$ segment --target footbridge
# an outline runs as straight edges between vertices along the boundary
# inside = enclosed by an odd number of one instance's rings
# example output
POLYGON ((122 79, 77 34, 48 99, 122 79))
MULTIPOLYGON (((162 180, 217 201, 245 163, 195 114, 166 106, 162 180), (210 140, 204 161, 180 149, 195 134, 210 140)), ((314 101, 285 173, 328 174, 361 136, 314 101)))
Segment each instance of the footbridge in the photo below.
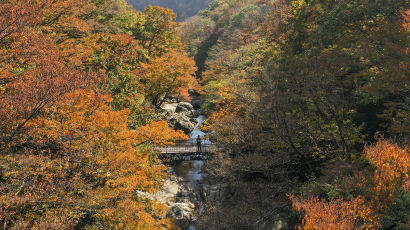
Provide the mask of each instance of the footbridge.
POLYGON ((185 140, 174 141, 175 145, 173 145, 162 147, 156 147, 156 150, 161 152, 160 153, 159 157, 164 163, 168 164, 177 163, 181 161, 198 160, 207 160, 211 158, 213 153, 216 152, 216 145, 211 143, 208 141, 202 141, 201 145, 199 148, 195 139, 190 139, 189 141, 185 140))

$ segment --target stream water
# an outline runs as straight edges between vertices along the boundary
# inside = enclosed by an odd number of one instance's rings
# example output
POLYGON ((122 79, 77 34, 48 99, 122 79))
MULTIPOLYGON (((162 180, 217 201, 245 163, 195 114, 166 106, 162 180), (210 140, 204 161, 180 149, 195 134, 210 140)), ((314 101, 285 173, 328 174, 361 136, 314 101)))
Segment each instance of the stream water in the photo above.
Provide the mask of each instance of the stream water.
POLYGON ((208 139, 204 139, 205 133, 200 130, 199 127, 204 121, 205 120, 205 116, 204 115, 200 115, 197 119, 197 124, 193 131, 190 134, 190 141, 195 140, 198 136, 199 135, 201 137, 203 145, 204 144, 211 144, 210 140, 208 139))
MULTIPOLYGON (((201 186, 200 182, 203 176, 201 170, 205 162, 201 160, 195 160, 193 161, 184 161, 174 167, 174 171, 177 176, 183 178, 188 183, 192 190, 195 194, 199 203, 198 214, 200 214, 204 211, 204 207, 203 200, 201 194, 201 186)), ((205 117, 202 115, 197 118, 197 124, 194 130, 190 134, 190 141, 194 140, 200 135, 203 144, 208 144, 211 142, 207 139, 204 139, 205 133, 199 130, 199 126, 204 122, 205 117)), ((193 230, 198 229, 192 225, 187 228, 187 230, 193 230)))

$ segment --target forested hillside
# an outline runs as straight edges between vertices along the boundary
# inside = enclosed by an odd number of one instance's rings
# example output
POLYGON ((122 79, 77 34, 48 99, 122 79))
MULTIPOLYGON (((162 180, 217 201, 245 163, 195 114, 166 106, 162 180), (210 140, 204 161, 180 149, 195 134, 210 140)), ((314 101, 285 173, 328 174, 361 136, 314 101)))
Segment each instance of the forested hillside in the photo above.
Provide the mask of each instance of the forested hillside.
POLYGON ((198 15, 185 22, 179 31, 188 52, 195 57, 205 90, 203 108, 209 117, 204 128, 224 151, 207 166, 207 173, 216 180, 229 183, 231 194, 221 201, 209 201, 201 220, 203 229, 262 229, 274 226, 292 228, 296 225, 303 229, 409 229, 410 194, 408 190, 410 161, 408 151, 410 125, 409 64, 409 15, 408 2, 403 0, 379 1, 321 1, 217 0, 198 15))
POLYGON ((0 0, 0 229, 178 229, 184 227, 190 229, 397 229, 410 229, 410 123, 409 60, 410 11, 408 0, 371 1, 367 0, 282 0, 148 1, 133 1, 136 10, 124 0, 0 0), (177 178, 172 165, 160 160, 166 154, 183 166, 182 173, 192 178, 177 178), (191 171, 180 161, 190 161, 191 154, 200 159, 191 171), (171 9, 145 4, 160 5, 178 10, 180 20, 207 8, 182 23, 177 22, 177 16, 171 9), (180 146, 189 152, 181 157, 167 151, 180 146), (197 132, 188 146, 188 134, 193 128, 197 132), (189 128, 177 127, 176 122, 188 123, 189 128), (192 124, 206 119, 201 127, 192 124))
POLYGON ((138 10, 143 10, 146 6, 150 5, 155 6, 160 6, 172 9, 176 12, 178 21, 182 21, 187 18, 195 15, 201 10, 206 9, 208 5, 213 1, 211 0, 126 0, 131 4, 138 10))
POLYGON ((171 129, 166 121, 161 121, 154 110, 162 103, 158 95, 188 96, 188 91, 198 84, 192 75, 196 70, 194 61, 185 54, 176 31, 176 16, 171 10, 158 7, 148 7, 144 12, 136 11, 123 0, 55 0, 18 0, 14 1, 1 1, 0 9, 0 225, 2 229, 175 229, 174 219, 166 217, 168 210, 162 203, 139 196, 137 192, 154 192, 161 189, 166 168, 158 159, 152 146, 170 144, 169 140, 186 138, 184 133, 171 129))

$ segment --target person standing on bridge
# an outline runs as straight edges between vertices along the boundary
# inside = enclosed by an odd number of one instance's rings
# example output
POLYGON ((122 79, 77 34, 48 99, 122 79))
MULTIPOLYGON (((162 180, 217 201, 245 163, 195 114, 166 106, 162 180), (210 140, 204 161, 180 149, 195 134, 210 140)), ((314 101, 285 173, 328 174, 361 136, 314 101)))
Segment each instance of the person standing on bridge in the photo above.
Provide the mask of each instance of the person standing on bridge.
POLYGON ((198 135, 196 142, 197 140, 197 152, 200 153, 202 152, 202 148, 201 144, 202 146, 202 141, 200 135, 198 135))

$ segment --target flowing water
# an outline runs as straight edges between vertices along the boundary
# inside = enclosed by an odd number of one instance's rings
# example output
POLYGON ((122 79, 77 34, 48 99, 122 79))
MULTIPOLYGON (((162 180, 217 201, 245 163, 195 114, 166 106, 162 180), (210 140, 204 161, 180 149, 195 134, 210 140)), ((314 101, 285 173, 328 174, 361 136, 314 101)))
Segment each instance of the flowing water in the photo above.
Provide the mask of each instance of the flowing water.
MULTIPOLYGON (((185 179, 189 184, 196 196, 199 203, 198 214, 200 214, 204 211, 204 207, 203 200, 201 194, 201 186, 200 182, 203 176, 201 170, 204 164, 204 160, 195 160, 193 161, 184 161, 174 167, 174 171, 177 176, 185 179)), ((202 115, 197 118, 197 124, 194 130, 190 134, 190 141, 196 140, 197 137, 200 136, 202 140, 202 144, 210 144, 209 139, 204 139, 205 133, 199 130, 199 126, 204 122, 205 117, 202 115)), ((197 229, 194 225, 187 227, 187 230, 195 230, 197 229)))
POLYGON ((204 121, 205 120, 205 116, 201 115, 197 118, 197 124, 195 128, 190 134, 190 141, 195 140, 196 140, 197 137, 200 136, 202 140, 202 144, 211 144, 210 140, 208 139, 206 139, 204 140, 205 133, 200 130, 199 127, 204 121))
POLYGON ((186 182, 188 182, 190 187, 191 187, 193 192, 195 193, 196 197, 199 202, 199 214, 203 213, 204 207, 203 202, 201 194, 201 186, 200 182, 202 179, 202 174, 201 170, 203 165, 204 165, 204 161, 200 160, 195 160, 193 161, 187 161, 181 162, 181 163, 174 167, 174 171, 177 176, 180 177, 184 178, 186 182))

